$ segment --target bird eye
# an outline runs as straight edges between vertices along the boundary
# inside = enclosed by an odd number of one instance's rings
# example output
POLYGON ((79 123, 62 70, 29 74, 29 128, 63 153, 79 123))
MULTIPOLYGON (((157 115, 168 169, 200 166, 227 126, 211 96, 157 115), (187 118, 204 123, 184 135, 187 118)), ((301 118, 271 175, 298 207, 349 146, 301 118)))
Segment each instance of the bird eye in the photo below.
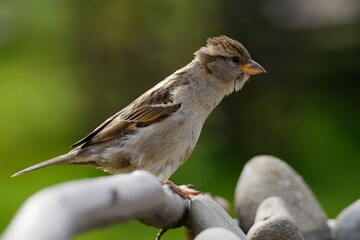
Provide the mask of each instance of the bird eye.
POLYGON ((240 61, 239 57, 231 57, 232 62, 237 63, 241 62, 240 61))

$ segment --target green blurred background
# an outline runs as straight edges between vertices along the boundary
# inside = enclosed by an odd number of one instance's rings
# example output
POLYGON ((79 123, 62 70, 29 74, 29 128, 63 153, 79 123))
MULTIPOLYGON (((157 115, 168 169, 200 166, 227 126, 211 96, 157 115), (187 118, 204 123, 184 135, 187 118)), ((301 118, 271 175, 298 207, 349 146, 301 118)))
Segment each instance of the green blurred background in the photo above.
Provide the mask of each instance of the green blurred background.
MULTIPOLYGON (((205 43, 207 37, 223 34, 239 40, 245 45, 254 59, 266 68, 267 74, 256 76, 238 93, 226 98, 208 119, 196 149, 188 162, 173 175, 172 180, 179 184, 192 183, 202 191, 220 195, 232 202, 235 184, 244 164, 255 155, 270 154, 285 160, 299 172, 311 187, 330 218, 334 218, 344 208, 360 197, 360 103, 360 3, 356 0, 257 0, 249 1, 183 0, 89 1, 1 0, 0 5, 0 136, 0 232, 4 230, 17 210, 28 197, 43 188, 65 181, 107 175, 101 171, 84 167, 53 167, 15 178, 9 176, 15 172, 36 163, 68 151, 68 146, 87 134, 108 117, 125 106, 146 90, 190 61, 194 51, 205 43)), ((97 230, 77 236, 76 240, 105 239, 153 239, 157 230, 132 221, 125 224, 97 230)), ((183 239, 183 229, 170 231, 163 239, 183 239)))

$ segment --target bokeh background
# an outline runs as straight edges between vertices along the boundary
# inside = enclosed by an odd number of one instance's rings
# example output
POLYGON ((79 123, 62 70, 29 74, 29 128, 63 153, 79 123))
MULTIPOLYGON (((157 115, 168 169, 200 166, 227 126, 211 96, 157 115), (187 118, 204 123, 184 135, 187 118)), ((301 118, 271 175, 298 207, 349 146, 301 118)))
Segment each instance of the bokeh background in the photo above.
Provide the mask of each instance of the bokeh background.
MULTIPOLYGON (((28 197, 43 188, 70 180, 107 175, 101 171, 84 167, 53 167, 15 178, 9 176, 15 172, 38 162, 68 151, 68 146, 86 135, 105 119, 125 106, 146 90, 190 61, 195 50, 205 44, 207 37, 223 34, 239 40, 246 46, 254 59, 265 67, 268 73, 253 77, 243 90, 226 98, 209 118, 205 125, 197 147, 187 163, 173 175, 172 180, 179 184, 192 183, 203 191, 220 195, 233 202, 235 184, 244 164, 255 155, 270 154, 285 160, 301 174, 312 189, 330 218, 334 218, 344 208, 360 197, 360 93, 360 2, 356 0, 256 0, 249 1, 213 0, 144 0, 90 1, 1 0, 0 5, 0 112, 0 232, 4 230, 17 210, 28 197)), ((157 230, 132 221, 125 224, 93 231, 77 236, 76 240, 105 239, 153 239, 157 230)), ((183 239, 183 229, 168 232, 165 239, 183 239)))

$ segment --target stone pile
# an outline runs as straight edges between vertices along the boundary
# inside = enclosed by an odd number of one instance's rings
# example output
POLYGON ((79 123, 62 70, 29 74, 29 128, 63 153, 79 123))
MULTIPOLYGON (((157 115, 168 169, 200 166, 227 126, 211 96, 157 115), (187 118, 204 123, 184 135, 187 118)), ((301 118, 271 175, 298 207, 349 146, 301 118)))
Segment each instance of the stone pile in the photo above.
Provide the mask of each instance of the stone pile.
POLYGON ((359 200, 347 208, 334 220, 328 220, 326 215, 316 198, 301 176, 294 171, 290 166, 281 160, 271 156, 257 156, 250 160, 245 166, 237 184, 235 196, 235 206, 238 223, 240 227, 247 235, 247 240, 360 240, 360 200, 359 200))

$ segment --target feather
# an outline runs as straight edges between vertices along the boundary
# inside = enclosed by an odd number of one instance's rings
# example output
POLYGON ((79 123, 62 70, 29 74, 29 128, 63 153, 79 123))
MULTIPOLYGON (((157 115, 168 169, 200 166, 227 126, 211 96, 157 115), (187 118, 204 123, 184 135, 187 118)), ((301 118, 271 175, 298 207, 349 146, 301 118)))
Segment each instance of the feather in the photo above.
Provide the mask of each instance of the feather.
POLYGON ((27 168, 20 171, 12 175, 11 177, 15 177, 35 170, 49 166, 55 165, 59 165, 63 164, 66 165, 66 162, 73 160, 73 154, 74 153, 70 152, 69 153, 62 155, 56 157, 42 162, 27 168))
POLYGON ((148 126, 155 123, 159 122, 169 116, 181 108, 181 103, 173 103, 172 91, 177 87, 189 83, 185 78, 177 77, 172 79, 164 85, 159 84, 145 93, 125 108, 106 120, 106 121, 85 137, 72 145, 71 147, 79 147, 84 148, 88 146, 110 140, 115 138, 120 139, 135 132, 139 128, 148 126))

